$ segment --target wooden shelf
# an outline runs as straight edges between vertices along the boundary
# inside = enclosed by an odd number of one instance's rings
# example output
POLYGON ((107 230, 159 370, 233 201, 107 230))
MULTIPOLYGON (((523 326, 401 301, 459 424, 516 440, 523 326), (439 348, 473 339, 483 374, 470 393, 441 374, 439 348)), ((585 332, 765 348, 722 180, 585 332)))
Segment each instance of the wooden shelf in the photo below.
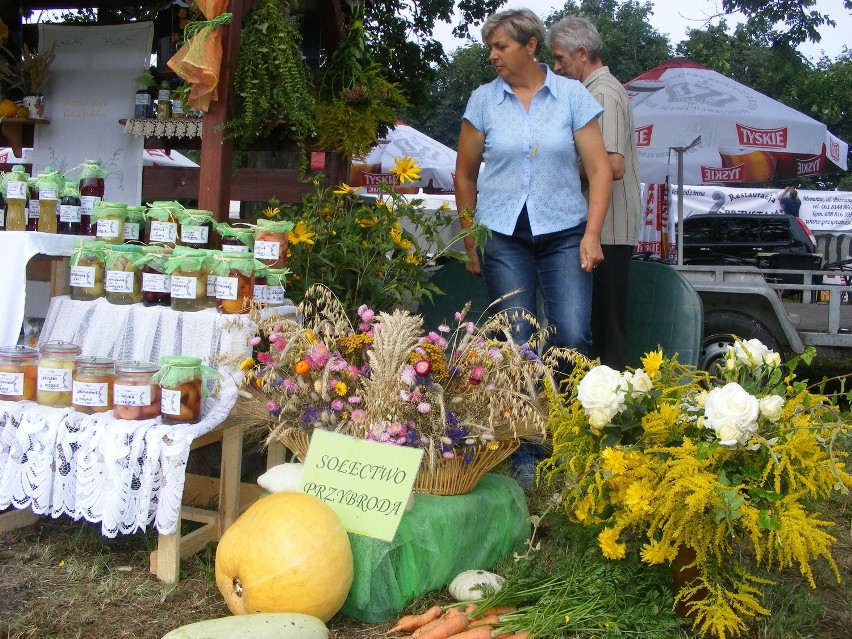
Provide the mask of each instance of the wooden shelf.
POLYGON ((33 125, 49 124, 50 120, 41 119, 5 117, 0 119, 0 141, 12 148, 16 156, 21 157, 22 149, 24 146, 24 134, 26 129, 29 129, 29 136, 27 141, 31 146, 32 142, 32 129, 33 125))

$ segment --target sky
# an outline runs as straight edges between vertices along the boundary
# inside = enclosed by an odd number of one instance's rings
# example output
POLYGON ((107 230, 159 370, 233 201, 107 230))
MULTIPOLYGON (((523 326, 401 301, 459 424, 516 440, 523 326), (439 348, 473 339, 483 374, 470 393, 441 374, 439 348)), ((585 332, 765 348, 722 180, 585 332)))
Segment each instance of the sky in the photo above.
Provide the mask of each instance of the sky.
MULTIPOLYGON (((702 28, 709 16, 721 13, 721 0, 644 0, 638 0, 642 4, 648 1, 655 7, 650 20, 651 25, 660 32, 668 35, 673 46, 684 39, 688 28, 702 28)), ((837 24, 835 28, 825 27, 821 30, 822 40, 817 44, 808 43, 799 47, 800 52, 815 63, 823 53, 832 59, 842 53, 843 46, 849 43, 845 36, 852 32, 852 16, 843 6, 842 0, 818 0, 814 8, 829 15, 837 24)), ((528 8, 536 12, 544 20, 553 10, 564 8, 564 0, 509 0, 502 8, 528 8)), ((435 37, 442 42, 446 51, 451 52, 460 46, 464 46, 467 42, 453 38, 451 26, 441 23, 435 32, 435 37)), ((731 15, 725 18, 731 32, 737 20, 731 15)), ((478 40, 480 34, 479 28, 471 29, 478 40)), ((717 17, 712 24, 719 23, 717 17)))

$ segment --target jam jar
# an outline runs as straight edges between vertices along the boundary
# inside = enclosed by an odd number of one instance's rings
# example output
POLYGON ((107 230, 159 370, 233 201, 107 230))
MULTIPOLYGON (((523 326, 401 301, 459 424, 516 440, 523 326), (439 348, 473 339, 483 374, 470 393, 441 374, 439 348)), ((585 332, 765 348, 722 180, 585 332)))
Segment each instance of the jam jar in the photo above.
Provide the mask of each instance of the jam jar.
POLYGON ((115 376, 113 359, 94 356, 78 356, 75 360, 76 369, 72 381, 72 407, 79 412, 90 414, 110 411, 113 401, 113 387, 115 376))
POLYGON ((34 401, 36 397, 37 371, 39 356, 39 350, 24 346, 0 347, 0 400, 15 401, 30 400, 34 401))
POLYGON ((216 274, 216 288, 217 310, 224 314, 237 314, 250 312, 253 297, 254 274, 258 267, 263 267, 261 263, 254 259, 253 255, 249 253, 220 253, 214 260, 213 270, 216 274))
POLYGON ((92 222, 90 217, 97 203, 103 200, 105 196, 105 183, 104 179, 110 172, 103 169, 98 161, 87 160, 83 163, 79 177, 78 186, 81 202, 81 235, 96 235, 96 227, 92 222))
POLYGON ((6 231, 25 231, 27 226, 27 203, 29 195, 28 183, 29 175, 25 171, 23 165, 14 165, 12 171, 0 175, 5 193, 7 205, 6 231))
POLYGON ((266 293, 267 279, 266 274, 269 268, 264 265, 255 270, 253 293, 253 301, 261 303, 266 303, 266 293))
POLYGON ((77 185, 73 182, 65 182, 60 195, 58 229, 59 234, 68 235, 77 235, 81 234, 81 205, 79 191, 77 185))
POLYGON ((166 273, 166 262, 172 254, 172 248, 157 244, 144 247, 144 255, 140 259, 143 265, 142 276, 142 305, 147 306, 171 306, 171 276, 166 273))
POLYGON ((183 208, 179 203, 172 201, 155 201, 146 209, 145 216, 147 226, 145 238, 148 244, 159 244, 173 247, 178 243, 179 231, 177 213, 183 208))
POLYGON ((202 403, 202 381, 203 375, 201 358, 181 356, 162 356, 160 360, 160 371, 153 376, 152 380, 159 384, 161 390, 160 411, 164 423, 188 423, 198 421, 201 415, 202 403))
POLYGON ((291 222, 261 219, 257 221, 255 229, 254 256, 260 261, 273 268, 282 268, 286 266, 287 260, 288 232, 292 230, 293 226, 291 222))
POLYGON ((183 209, 177 213, 180 229, 179 241, 181 245, 204 249, 209 248, 210 237, 213 215, 211 211, 196 209, 183 209))
POLYGON ((36 229, 40 232, 51 233, 57 233, 58 213, 58 208, 61 190, 64 186, 64 180, 58 171, 50 167, 46 167, 37 177, 36 182, 39 194, 39 215, 36 229))
POLYGON ((265 296, 264 302, 270 306, 279 306, 284 305, 287 300, 286 295, 286 276, 290 274, 289 269, 276 269, 270 268, 265 270, 266 282, 264 294, 265 296))
POLYGON ((72 384, 75 367, 75 360, 80 354, 80 347, 75 344, 64 342, 47 342, 40 347, 40 358, 37 368, 37 385, 36 400, 39 404, 54 407, 70 407, 72 403, 72 384))
POLYGON ((97 203, 94 210, 91 213, 91 223, 96 229, 96 234, 97 239, 112 244, 120 244, 124 242, 124 225, 127 209, 127 205, 119 202, 107 202, 102 200, 97 203))
POLYGON ((208 276, 210 257, 206 251, 178 246, 166 262, 166 273, 171 275, 170 291, 171 299, 171 309, 178 311, 199 311, 207 307, 208 276))
POLYGON ((26 230, 34 232, 38 231, 38 223, 40 212, 40 204, 39 193, 37 185, 38 178, 32 177, 28 179, 29 195, 29 199, 27 205, 27 221, 26 230))
POLYGON ((253 252, 255 230, 249 226, 240 227, 234 226, 225 223, 215 224, 215 229, 221 239, 221 250, 224 252, 253 252))
POLYGON ((83 301, 91 301, 102 297, 104 293, 104 265, 106 244, 100 241, 80 240, 72 250, 70 257, 70 268, 69 295, 72 300, 83 301))
POLYGON ((158 364, 151 362, 126 361, 115 363, 115 380, 113 388, 113 414, 118 419, 132 420, 151 419, 158 417, 160 413, 161 394, 159 385, 152 382, 152 378, 159 370, 158 364))
POLYGON ((142 206, 127 206, 123 234, 123 240, 126 242, 141 242, 144 236, 142 232, 146 207, 142 206))
POLYGON ((105 273, 104 279, 105 298, 112 304, 130 304, 142 302, 142 265, 139 263, 144 254, 144 248, 140 245, 122 244, 108 246, 104 254, 105 273))

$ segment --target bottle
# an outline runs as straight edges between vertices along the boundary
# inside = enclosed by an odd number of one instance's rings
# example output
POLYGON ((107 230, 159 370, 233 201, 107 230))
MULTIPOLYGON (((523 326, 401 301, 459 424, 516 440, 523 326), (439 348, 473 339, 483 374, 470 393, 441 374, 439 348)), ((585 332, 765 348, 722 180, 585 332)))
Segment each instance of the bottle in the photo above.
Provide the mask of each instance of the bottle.
POLYGON ((81 207, 79 191, 77 185, 73 182, 65 182, 62 191, 60 192, 59 215, 58 230, 59 234, 70 235, 79 235, 81 232, 81 207))
POLYGON ((27 220, 28 181, 29 177, 22 165, 14 165, 12 171, 2 175, 2 184, 5 190, 7 208, 6 231, 26 231, 27 220))
POLYGON ((0 400, 13 401, 35 400, 36 396, 37 372, 37 366, 39 358, 39 350, 24 346, 0 347, 0 400))
POLYGON ((113 388, 113 413, 116 419, 136 420, 157 418, 160 414, 160 406, 161 398, 160 385, 151 382, 151 377, 159 371, 159 367, 156 363, 150 362, 124 361, 115 364, 115 378, 113 388))
POLYGON ((36 182, 39 195, 39 215, 37 225, 38 232, 57 233, 58 227, 58 208, 61 191, 64 185, 64 181, 59 171, 47 166, 37 177, 36 182))
POLYGON ((156 115, 157 119, 169 119, 171 116, 171 93, 167 82, 163 82, 158 92, 157 103, 157 108, 156 115))
POLYGON ((70 257, 70 280, 69 295, 72 300, 81 301, 91 301, 102 297, 104 293, 104 253, 106 246, 105 242, 96 241, 84 241, 80 240, 72 250, 70 257))
POLYGON ((96 206, 90 215, 91 223, 95 227, 97 239, 112 244, 122 244, 124 241, 124 223, 126 216, 127 205, 119 202, 107 202, 102 200, 97 202, 96 206))
POLYGON ((253 255, 249 253, 227 253, 219 252, 214 258, 214 264, 213 269, 216 274, 216 290, 217 310, 224 314, 239 314, 249 312, 253 300, 254 278, 255 269, 264 265, 254 259, 253 255))
POLYGON ((144 256, 140 259, 144 265, 142 273, 142 305, 147 306, 171 306, 171 276, 165 272, 166 261, 172 255, 172 248, 159 245, 152 245, 144 248, 144 256))
POLYGON ((81 235, 96 235, 96 227, 91 223, 90 216, 97 202, 103 200, 105 193, 105 184, 104 179, 110 172, 101 168, 99 161, 86 160, 83 164, 78 183, 81 203, 81 235))
POLYGON ((112 408, 113 400, 113 386, 115 377, 114 362, 111 358, 91 356, 77 356, 75 360, 75 371, 72 377, 72 406, 76 411, 87 414, 99 413, 108 411, 112 408))
POLYGON ((75 367, 75 359, 80 353, 80 347, 72 343, 62 342, 48 342, 39 347, 41 358, 38 363, 37 370, 37 381, 36 402, 42 405, 57 407, 70 407, 72 400, 72 383, 75 367))
POLYGON ((201 415, 202 401, 202 358, 179 356, 162 356, 160 360, 160 370, 151 379, 160 385, 161 393, 160 412, 164 423, 189 423, 198 421, 201 415))
POLYGON ((39 193, 37 185, 38 178, 28 178, 29 198, 27 205, 27 223, 26 230, 33 232, 38 231, 38 225, 40 210, 40 204, 39 193))
POLYGON ((142 302, 142 268, 139 260, 144 256, 144 248, 140 245, 122 244, 108 246, 104 259, 104 296, 109 303, 122 305, 142 302))

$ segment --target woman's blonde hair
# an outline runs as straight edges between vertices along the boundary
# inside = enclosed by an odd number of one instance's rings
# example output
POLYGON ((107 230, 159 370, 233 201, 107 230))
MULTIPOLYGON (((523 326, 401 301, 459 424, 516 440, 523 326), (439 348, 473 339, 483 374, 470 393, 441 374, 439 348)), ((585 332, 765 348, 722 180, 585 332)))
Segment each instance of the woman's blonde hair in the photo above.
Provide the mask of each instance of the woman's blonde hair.
POLYGON ((509 36, 522 45, 526 45, 532 37, 537 39, 535 53, 537 57, 545 41, 545 28, 539 17, 532 10, 525 9, 511 9, 498 12, 488 17, 481 30, 483 43, 487 44, 489 38, 496 28, 503 27, 509 36))

